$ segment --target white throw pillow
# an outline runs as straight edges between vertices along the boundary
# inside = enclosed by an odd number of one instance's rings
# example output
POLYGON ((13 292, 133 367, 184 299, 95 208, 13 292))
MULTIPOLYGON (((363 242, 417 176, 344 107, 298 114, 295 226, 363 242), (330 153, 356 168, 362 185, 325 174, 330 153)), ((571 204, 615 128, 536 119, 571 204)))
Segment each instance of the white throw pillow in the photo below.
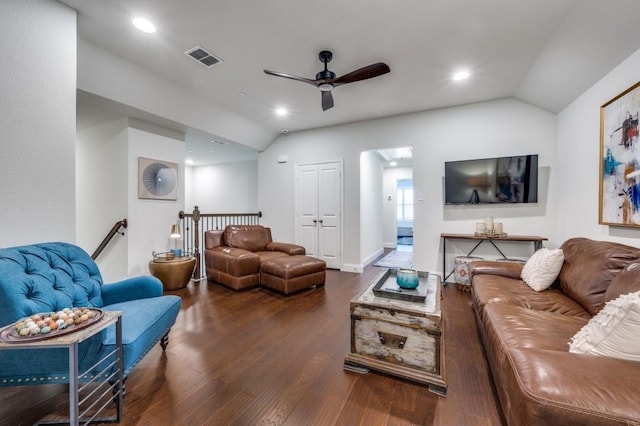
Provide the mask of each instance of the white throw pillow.
POLYGON ((640 332, 640 291, 626 294, 608 302, 572 339, 570 343, 570 352, 604 356, 636 361, 640 361, 640 340, 638 336, 640 332))
POLYGON ((564 255, 561 249, 552 249, 542 248, 537 251, 528 259, 521 272, 521 277, 526 284, 536 291, 542 291, 548 288, 556 279, 562 267, 564 260, 564 255))

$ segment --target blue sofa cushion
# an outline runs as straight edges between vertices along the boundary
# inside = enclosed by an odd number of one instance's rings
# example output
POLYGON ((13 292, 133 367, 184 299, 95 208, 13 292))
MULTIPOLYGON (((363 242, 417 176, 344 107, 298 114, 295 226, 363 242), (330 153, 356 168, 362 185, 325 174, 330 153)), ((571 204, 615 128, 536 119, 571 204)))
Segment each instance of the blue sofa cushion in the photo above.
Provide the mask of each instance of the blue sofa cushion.
POLYGON ((77 246, 65 243, 46 243, 42 244, 0 249, 0 326, 11 324, 19 319, 36 313, 57 311, 67 307, 102 307, 103 303, 101 294, 102 278, 96 264, 86 252, 77 246))
MULTIPOLYGON (((106 306, 104 310, 122 311, 123 336, 122 334, 123 345, 124 375, 128 375, 133 368, 173 325, 180 309, 181 303, 180 297, 172 295, 162 297, 134 300, 106 306)), ((116 342, 115 326, 111 326, 103 333, 102 342, 102 354, 113 350, 116 342)))

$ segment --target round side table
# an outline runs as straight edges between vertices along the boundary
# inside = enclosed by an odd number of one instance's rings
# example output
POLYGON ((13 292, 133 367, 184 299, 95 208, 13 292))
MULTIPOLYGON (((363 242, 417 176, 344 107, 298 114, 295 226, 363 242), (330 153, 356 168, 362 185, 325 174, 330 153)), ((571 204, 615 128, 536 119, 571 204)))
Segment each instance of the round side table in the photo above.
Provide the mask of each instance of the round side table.
POLYGON ((149 270, 152 275, 160 279, 163 284, 164 291, 171 291, 185 288, 188 284, 192 276, 196 263, 196 258, 192 256, 180 256, 169 260, 165 258, 157 258, 149 262, 149 270))

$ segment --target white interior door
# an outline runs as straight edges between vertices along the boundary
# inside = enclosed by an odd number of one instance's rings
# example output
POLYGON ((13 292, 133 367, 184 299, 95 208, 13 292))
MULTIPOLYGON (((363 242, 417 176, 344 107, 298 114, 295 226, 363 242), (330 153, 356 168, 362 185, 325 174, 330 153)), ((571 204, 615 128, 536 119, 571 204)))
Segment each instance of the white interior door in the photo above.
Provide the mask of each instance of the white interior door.
POLYGON ((296 233, 297 243, 304 246, 308 255, 319 258, 327 262, 327 267, 335 269, 341 269, 342 203, 342 161, 298 165, 296 179, 296 233))
POLYGON ((314 164, 298 166, 296 175, 296 218, 297 222, 296 227, 296 243, 305 247, 306 252, 308 256, 318 257, 318 189, 318 166, 314 164))

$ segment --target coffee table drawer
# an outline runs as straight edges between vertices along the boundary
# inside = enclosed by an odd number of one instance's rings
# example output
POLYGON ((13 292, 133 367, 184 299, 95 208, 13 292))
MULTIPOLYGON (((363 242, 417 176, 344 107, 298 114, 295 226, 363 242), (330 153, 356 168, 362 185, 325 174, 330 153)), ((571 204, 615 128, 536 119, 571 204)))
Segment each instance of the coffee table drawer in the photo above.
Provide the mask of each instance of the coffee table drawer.
POLYGON ((371 357, 390 363, 418 369, 433 373, 438 373, 438 362, 440 338, 439 334, 417 325, 412 326, 408 324, 394 323, 382 320, 357 316, 352 316, 352 352, 371 357))

